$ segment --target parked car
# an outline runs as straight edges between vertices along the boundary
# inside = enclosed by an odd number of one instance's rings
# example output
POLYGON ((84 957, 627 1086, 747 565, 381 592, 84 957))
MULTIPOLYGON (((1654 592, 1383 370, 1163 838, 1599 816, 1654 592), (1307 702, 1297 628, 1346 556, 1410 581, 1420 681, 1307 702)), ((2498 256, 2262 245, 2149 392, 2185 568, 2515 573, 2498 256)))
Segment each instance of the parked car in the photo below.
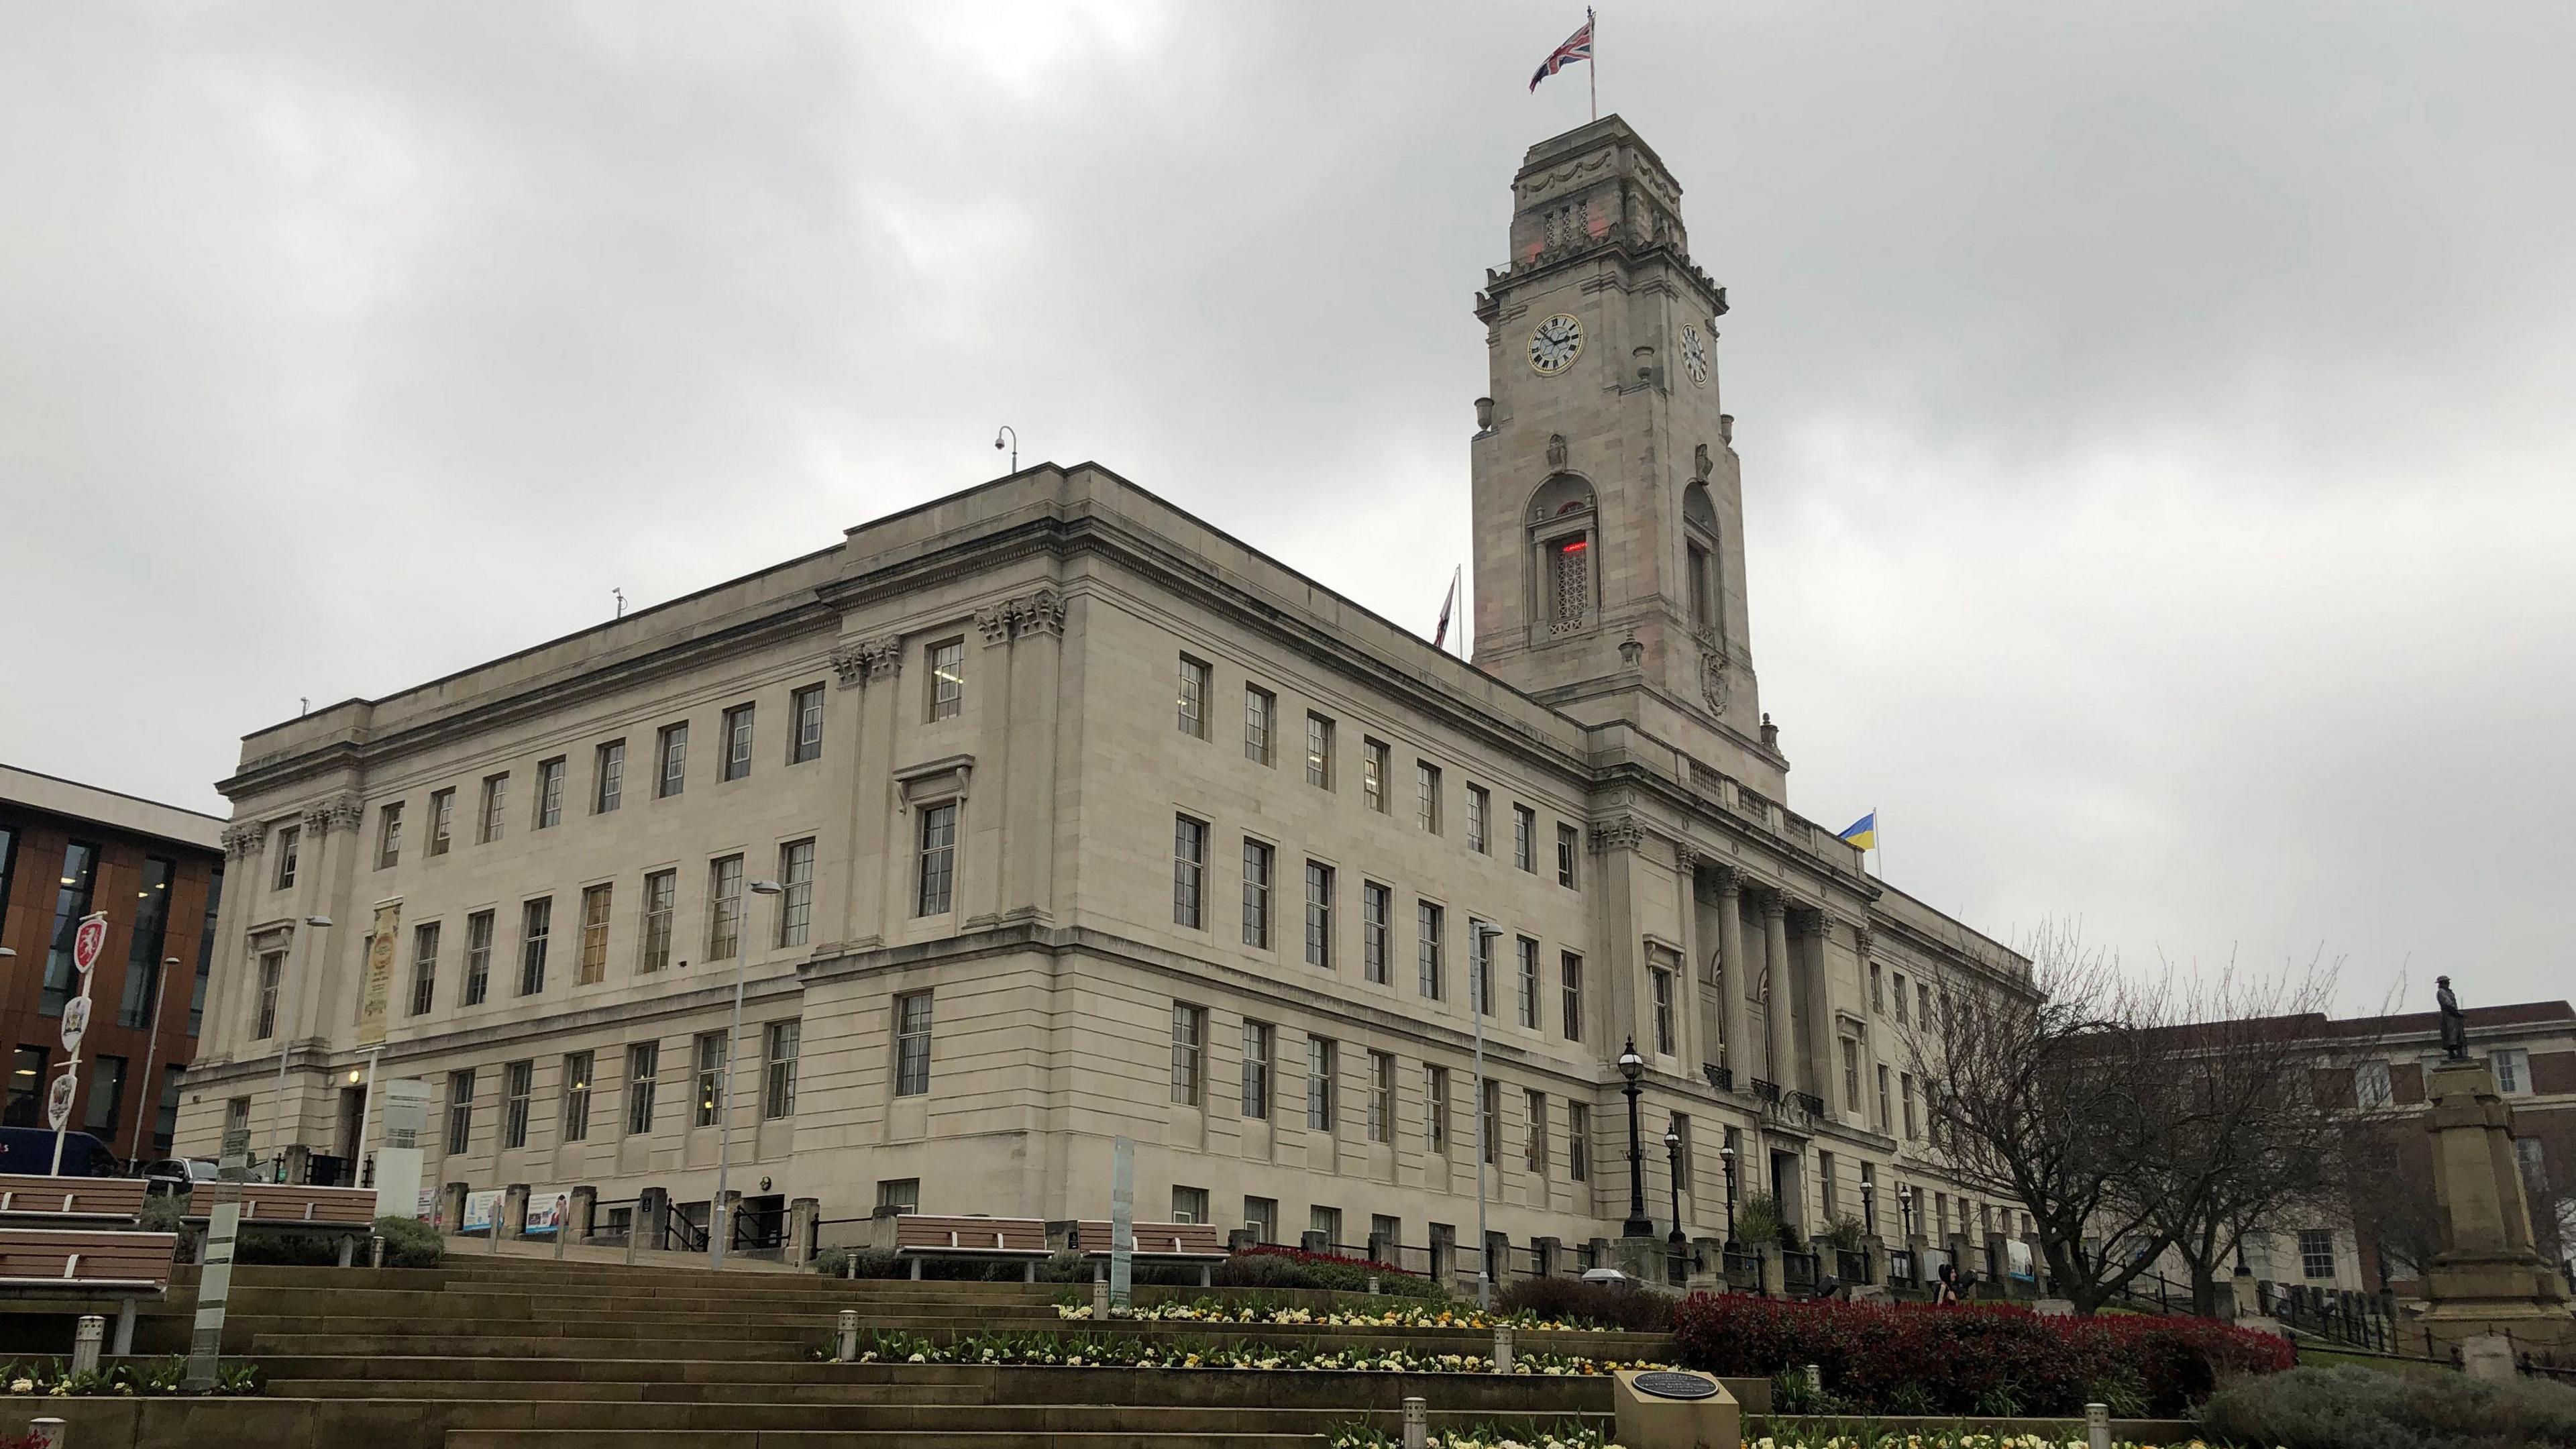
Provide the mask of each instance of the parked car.
POLYGON ((173 1159, 153 1161, 142 1172, 149 1194, 174 1194, 190 1191, 195 1184, 218 1180, 218 1164, 212 1159, 173 1159))
MULTIPOLYGON (((47 1175, 53 1172, 57 1138, 53 1131, 31 1127, 0 1127, 0 1173, 47 1175)), ((105 1141, 84 1132, 65 1134, 62 1139, 61 1176, 119 1176, 124 1169, 105 1141)))

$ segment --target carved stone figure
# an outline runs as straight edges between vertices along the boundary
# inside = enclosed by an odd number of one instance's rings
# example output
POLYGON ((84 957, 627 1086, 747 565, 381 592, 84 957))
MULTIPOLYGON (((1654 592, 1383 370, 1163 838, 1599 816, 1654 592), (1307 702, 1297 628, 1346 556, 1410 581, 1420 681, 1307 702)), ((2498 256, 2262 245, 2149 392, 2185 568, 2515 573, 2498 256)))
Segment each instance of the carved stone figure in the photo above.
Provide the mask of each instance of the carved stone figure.
POLYGON ((2467 1059, 2465 1020, 2447 976, 2438 976, 2437 981, 2437 1002, 2440 1014, 2440 1037, 2447 1060, 2462 1061, 2467 1059))

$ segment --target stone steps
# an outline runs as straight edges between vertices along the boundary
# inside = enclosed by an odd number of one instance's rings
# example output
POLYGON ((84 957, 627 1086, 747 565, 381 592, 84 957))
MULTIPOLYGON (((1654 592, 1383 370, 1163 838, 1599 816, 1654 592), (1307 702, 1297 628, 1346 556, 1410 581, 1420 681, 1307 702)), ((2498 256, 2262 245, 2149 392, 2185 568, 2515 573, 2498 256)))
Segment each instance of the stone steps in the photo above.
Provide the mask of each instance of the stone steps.
POLYGON ((1039 1433, 1022 1431, 960 1432, 901 1429, 897 1430, 749 1431, 556 1430, 449 1430, 444 1449, 886 1449, 896 1445, 906 1449, 1316 1449, 1325 1441, 1317 1434, 1168 1433, 1130 1431, 1039 1433))

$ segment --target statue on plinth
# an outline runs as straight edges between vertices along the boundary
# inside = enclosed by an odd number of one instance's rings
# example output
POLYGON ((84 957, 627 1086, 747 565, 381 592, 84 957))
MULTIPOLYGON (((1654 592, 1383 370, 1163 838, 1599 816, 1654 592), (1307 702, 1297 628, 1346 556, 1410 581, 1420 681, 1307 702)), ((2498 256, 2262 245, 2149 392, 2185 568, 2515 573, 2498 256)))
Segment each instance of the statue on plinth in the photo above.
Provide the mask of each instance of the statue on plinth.
POLYGON ((2437 981, 2437 1002, 2440 1018, 2440 1037, 2447 1061, 2464 1061, 2468 1059, 2464 1015, 2452 990, 2449 976, 2438 976, 2437 981))

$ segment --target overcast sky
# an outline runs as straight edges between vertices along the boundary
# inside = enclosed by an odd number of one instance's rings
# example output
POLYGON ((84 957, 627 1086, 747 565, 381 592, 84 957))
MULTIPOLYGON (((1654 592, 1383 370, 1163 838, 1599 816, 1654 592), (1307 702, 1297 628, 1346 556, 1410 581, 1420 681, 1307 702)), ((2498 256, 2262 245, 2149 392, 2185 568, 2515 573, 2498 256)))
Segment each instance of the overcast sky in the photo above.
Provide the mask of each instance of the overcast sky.
MULTIPOLYGON (((1467 538, 1467 440, 1486 365, 1471 294, 1503 255, 1509 178, 1526 146, 1587 119, 1580 67, 1528 94, 1527 74, 1582 17, 1578 4, 468 5, 4 3, 0 14, 0 760, 213 811, 242 734, 323 702, 386 693, 607 618, 613 587, 644 606, 836 541, 846 526, 998 475, 995 425, 1014 424, 1027 462, 1097 460, 1384 613, 1427 630, 1467 538)), ((1744 465, 1755 649, 1802 813, 1837 826, 1875 805, 1895 882, 2007 940, 2054 916, 2135 963, 2342 960, 2348 1008, 2450 971, 2470 1004, 2568 995, 2576 724, 2576 426, 2576 8, 2563 4, 1608 3, 1601 20, 1600 102, 1635 123, 1680 177, 1696 260, 1731 291, 1719 366, 1744 465)))

